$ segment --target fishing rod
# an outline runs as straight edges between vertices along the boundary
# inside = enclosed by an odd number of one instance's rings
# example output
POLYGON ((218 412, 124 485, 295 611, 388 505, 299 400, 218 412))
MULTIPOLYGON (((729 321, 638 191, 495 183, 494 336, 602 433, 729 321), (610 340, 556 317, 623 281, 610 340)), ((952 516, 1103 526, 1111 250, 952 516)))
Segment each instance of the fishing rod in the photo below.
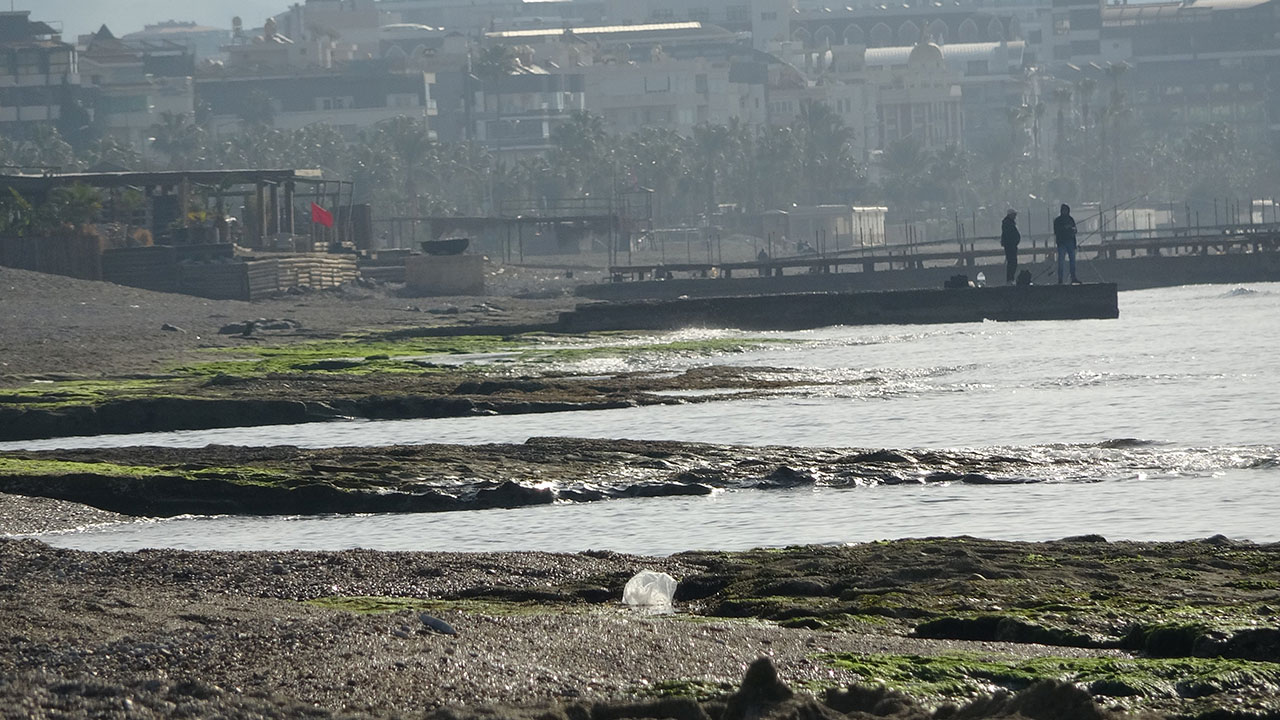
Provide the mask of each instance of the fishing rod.
MULTIPOLYGON (((1139 200, 1148 197, 1149 191, 1133 198, 1121 205, 1113 206, 1112 211, 1117 214, 1114 217, 1116 226, 1115 230, 1118 230, 1118 209, 1127 209, 1139 200)), ((1105 281, 1095 264, 1097 252, 1094 257, 1085 260, 1099 281, 1105 281)), ((1099 235, 1099 242, 1098 249, 1101 249, 1102 232, 1106 222, 1099 222, 1097 228, 1086 235, 1086 238, 1095 233, 1099 235)), ((1100 216, 1105 220, 1105 208, 1100 212, 1100 216)), ((1078 242, 1077 252, 1079 253, 1080 247, 1078 242)))
MULTIPOLYGON (((1086 223, 1097 220, 1096 227, 1084 235, 1086 239, 1095 234, 1100 234, 1104 231, 1106 213, 1128 208, 1140 200, 1148 196, 1149 191, 1132 197, 1124 203, 1107 208, 1100 208, 1098 212, 1085 219, 1086 223)), ((1033 276, 1032 282, 1036 281, 1056 267, 1056 256, 1052 258, 1046 257, 1045 266, 1033 276)), ((1082 239, 1077 239, 1077 253, 1081 248, 1082 239)), ((1101 276, 1094 267, 1094 272, 1101 280, 1101 276)))

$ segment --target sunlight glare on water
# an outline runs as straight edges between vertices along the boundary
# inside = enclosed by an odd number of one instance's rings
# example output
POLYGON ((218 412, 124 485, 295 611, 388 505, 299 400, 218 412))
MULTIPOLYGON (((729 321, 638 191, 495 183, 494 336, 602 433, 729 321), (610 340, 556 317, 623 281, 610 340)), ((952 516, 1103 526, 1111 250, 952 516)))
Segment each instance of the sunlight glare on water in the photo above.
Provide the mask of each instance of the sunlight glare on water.
POLYGON ((6 443, 0 449, 152 445, 199 447, 207 444, 329 446, 441 443, 519 443, 534 435, 865 448, 990 448, 1047 463, 1068 459, 1074 474, 1054 482, 1011 486, 938 485, 728 492, 709 497, 646 499, 437 514, 294 518, 195 518, 129 524, 43 538, 55 544, 92 549, 183 547, 211 549, 361 547, 411 550, 582 550, 592 548, 648 553, 962 534, 997 538, 1042 540, 1092 532, 1112 538, 1183 539, 1218 534, 1261 541, 1280 541, 1280 462, 1276 461, 1280 399, 1280 284, 1244 287, 1194 286, 1122 293, 1119 320, 838 328, 764 335, 791 340, 724 356, 647 356, 633 364, 613 359, 606 372, 639 369, 673 371, 705 363, 796 368, 814 384, 770 397, 602 411, 428 420, 360 421, 6 443))
POLYGON ((356 421, 2 443, 0 449, 78 447, 145 444, 198 447, 208 444, 330 446, 436 443, 521 442, 535 435, 702 441, 719 443, 909 448, 1097 442, 1126 437, 1189 445, 1243 445, 1275 442, 1280 411, 1280 366, 1271 361, 1280 351, 1280 284, 1263 284, 1244 290, 1223 286, 1193 286, 1121 293, 1121 318, 1105 320, 831 328, 802 333, 770 333, 766 336, 803 341, 717 356, 667 358, 668 370, 709 363, 797 368, 818 380, 837 376, 840 385, 814 387, 769 398, 554 414, 391 421, 356 421))

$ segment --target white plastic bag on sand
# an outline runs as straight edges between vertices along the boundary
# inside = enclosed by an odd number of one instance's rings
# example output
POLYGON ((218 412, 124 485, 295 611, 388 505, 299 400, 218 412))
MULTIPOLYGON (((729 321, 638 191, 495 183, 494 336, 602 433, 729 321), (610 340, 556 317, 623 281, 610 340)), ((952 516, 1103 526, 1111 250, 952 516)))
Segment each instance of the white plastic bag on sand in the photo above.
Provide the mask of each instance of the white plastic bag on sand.
POLYGON ((662 609, 671 607, 674 593, 678 582, 668 574, 645 570, 632 577, 624 587, 623 601, 627 606, 651 609, 662 609))

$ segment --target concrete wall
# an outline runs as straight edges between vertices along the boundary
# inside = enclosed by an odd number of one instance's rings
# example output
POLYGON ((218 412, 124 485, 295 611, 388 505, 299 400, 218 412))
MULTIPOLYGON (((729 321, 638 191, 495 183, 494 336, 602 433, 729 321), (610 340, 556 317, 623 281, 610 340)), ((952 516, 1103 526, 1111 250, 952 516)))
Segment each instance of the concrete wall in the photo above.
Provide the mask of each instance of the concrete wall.
POLYGON ((560 316, 561 329, 568 332, 616 330, 670 330, 698 327, 755 330, 793 330, 840 325, 953 323, 960 322, 1081 319, 1119 317, 1115 284, 1048 286, 1018 286, 856 293, 820 293, 588 304, 560 316))
POLYGON ((454 295, 485 295, 484 266, 484 257, 479 255, 452 255, 448 256, 426 255, 414 255, 406 258, 405 265, 406 289, 414 294, 439 296, 454 295))

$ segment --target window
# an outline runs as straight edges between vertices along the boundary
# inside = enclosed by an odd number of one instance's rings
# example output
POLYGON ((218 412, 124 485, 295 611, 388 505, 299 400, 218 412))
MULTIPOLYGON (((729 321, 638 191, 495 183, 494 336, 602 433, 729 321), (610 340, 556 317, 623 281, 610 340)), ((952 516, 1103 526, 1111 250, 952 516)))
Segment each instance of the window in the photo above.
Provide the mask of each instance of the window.
POLYGON ((726 21, 733 23, 746 23, 750 22, 750 8, 746 5, 735 5, 726 8, 726 21))
POLYGON ((776 10, 771 12, 761 12, 761 21, 777 21, 777 14, 776 10))
POLYGON ((708 91, 708 86, 707 75, 704 73, 695 75, 695 92, 702 94, 706 94, 708 91))
POLYGON ((334 110, 349 109, 355 107, 354 98, 350 97, 327 97, 323 98, 317 98, 316 103, 317 109, 322 110, 334 110))
POLYGON ((644 89, 645 93, 663 93, 670 92, 670 75, 659 78, 644 77, 644 89))
POLYGON ((704 7, 700 8, 690 8, 687 13, 688 18, 690 21, 709 22, 710 18, 710 14, 708 9, 704 7))
POLYGON ((1100 42, 1096 40, 1091 41, 1073 41, 1070 45, 1070 50, 1073 55, 1096 55, 1100 54, 1100 42))
POLYGON ((1101 15, 1099 10, 1095 8, 1087 10, 1071 10, 1069 15, 1070 19, 1069 22, 1071 27, 1077 30, 1088 29, 1099 29, 1101 26, 1101 15))

